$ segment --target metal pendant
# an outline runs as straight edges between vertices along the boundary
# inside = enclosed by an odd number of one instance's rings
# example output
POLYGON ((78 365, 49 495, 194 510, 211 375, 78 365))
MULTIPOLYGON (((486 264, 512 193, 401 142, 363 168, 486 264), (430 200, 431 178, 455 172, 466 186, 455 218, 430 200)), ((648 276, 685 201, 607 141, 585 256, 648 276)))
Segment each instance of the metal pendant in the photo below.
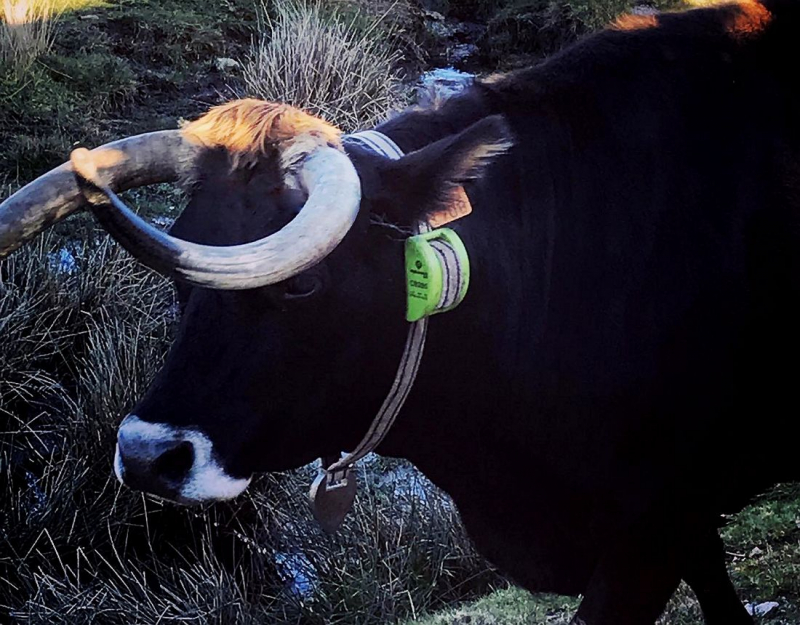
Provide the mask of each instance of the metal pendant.
POLYGON ((350 470, 345 478, 332 487, 328 487, 328 474, 324 471, 320 471, 312 484, 309 494, 313 515, 322 528, 327 533, 335 533, 341 525, 348 512, 351 508, 356 495, 357 487, 355 471, 350 470))

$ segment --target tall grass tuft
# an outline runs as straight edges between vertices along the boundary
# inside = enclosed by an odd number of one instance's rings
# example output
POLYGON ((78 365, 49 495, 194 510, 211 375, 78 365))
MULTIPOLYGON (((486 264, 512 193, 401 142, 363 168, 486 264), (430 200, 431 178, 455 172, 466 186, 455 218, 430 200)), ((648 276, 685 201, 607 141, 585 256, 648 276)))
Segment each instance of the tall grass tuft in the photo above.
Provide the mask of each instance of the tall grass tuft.
POLYGON ((269 17, 266 4, 262 5, 259 34, 250 56, 244 64, 243 73, 248 94, 262 99, 286 102, 320 116, 348 131, 377 124, 389 111, 405 102, 397 66, 400 60, 400 54, 386 44, 387 34, 386 15, 371 17, 355 12, 349 14, 314 0, 297 0, 275 4, 276 15, 269 17))
POLYGON ((135 403, 162 362, 171 337, 175 317, 173 295, 168 281, 140 266, 89 224, 79 222, 62 235, 49 233, 0 264, 0 622, 69 623, 96 622, 101 614, 104 623, 153 623, 169 617, 218 615, 218 622, 237 622, 243 589, 270 582, 270 574, 258 575, 258 584, 239 585, 241 575, 256 574, 257 567, 241 566, 240 539, 252 527, 250 499, 202 512, 156 502, 119 486, 110 468, 118 419, 135 403))
POLYGON ((164 358, 177 317, 170 282, 138 265, 86 219, 43 237, 0 263, 0 622, 52 624, 202 622, 231 624, 258 622, 351 623, 393 622, 485 591, 502 581, 472 548, 449 498, 403 464, 378 459, 365 468, 355 508, 337 536, 326 536, 311 517, 306 495, 313 469, 259 477, 244 497, 202 508, 186 508, 158 501, 121 487, 113 476, 111 463, 117 423, 139 398, 164 358))
POLYGON ((0 18, 0 69, 11 71, 19 77, 34 63, 37 58, 47 53, 53 44, 55 33, 54 27, 57 14, 53 0, 3 0, 0 18))

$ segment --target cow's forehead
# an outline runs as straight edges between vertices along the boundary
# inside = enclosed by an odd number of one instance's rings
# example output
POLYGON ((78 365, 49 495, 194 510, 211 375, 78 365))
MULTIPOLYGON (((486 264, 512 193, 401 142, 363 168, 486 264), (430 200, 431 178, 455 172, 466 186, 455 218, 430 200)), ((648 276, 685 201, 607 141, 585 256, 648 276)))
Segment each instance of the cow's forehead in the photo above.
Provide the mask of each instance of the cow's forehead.
POLYGON ((183 136, 191 142, 209 149, 220 148, 229 153, 231 168, 252 167, 257 160, 276 151, 280 154, 280 161, 285 170, 290 169, 317 148, 326 146, 341 149, 341 131, 323 120, 289 105, 252 99, 243 99, 212 108, 208 113, 183 128, 183 136))

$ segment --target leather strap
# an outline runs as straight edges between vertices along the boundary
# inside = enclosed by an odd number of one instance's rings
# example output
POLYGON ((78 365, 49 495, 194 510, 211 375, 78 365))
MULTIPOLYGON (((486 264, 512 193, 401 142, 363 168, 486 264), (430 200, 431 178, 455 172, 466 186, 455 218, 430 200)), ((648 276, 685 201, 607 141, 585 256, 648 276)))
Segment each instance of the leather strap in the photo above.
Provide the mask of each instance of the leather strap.
MULTIPOLYGON (((346 484, 348 472, 357 461, 376 449, 388 433, 404 404, 416 377, 423 352, 427 330, 427 317, 410 325, 404 350, 394 382, 388 395, 366 434, 354 450, 323 470, 327 473, 326 489, 330 490, 346 484)), ((393 159, 400 159, 403 155, 402 150, 388 137, 376 131, 368 130, 346 136, 343 141, 359 144, 374 152, 393 159)), ((428 224, 419 222, 416 229, 416 234, 430 231, 428 224)))
POLYGON ((391 138, 377 131, 371 130, 367 130, 342 137, 345 143, 357 144, 385 157, 396 160, 404 156, 404 153, 399 147, 391 138))
MULTIPOLYGON (((357 461, 376 449, 391 429, 406 400, 415 380, 423 354, 428 324, 427 316, 411 323, 396 376, 388 395, 366 434, 353 451, 328 465, 329 459, 323 459, 323 470, 326 475, 325 490, 333 490, 346 485, 349 471, 357 461)), ((464 273, 459 256, 445 240, 434 239, 430 244, 439 258, 444 276, 444 287, 436 309, 445 309, 455 304, 464 284, 464 273)), ((368 130, 343 137, 346 143, 355 143, 383 156, 394 159, 403 157, 403 151, 388 137, 377 131, 368 130)), ((418 222, 415 228, 415 235, 430 232, 431 228, 427 222, 418 222)))

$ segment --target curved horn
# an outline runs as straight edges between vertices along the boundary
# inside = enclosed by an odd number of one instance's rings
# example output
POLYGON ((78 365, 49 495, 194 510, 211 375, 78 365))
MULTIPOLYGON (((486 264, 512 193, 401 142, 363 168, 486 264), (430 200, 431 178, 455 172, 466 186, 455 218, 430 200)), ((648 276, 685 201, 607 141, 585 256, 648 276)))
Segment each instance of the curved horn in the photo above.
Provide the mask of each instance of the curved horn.
POLYGON ((301 183, 308 193, 308 198, 303 208, 292 221, 276 233, 251 243, 227 246, 210 246, 188 242, 171 236, 152 226, 132 212, 103 181, 94 164, 94 154, 84 149, 74 151, 71 158, 78 182, 95 215, 103 226, 119 243, 144 264, 161 273, 197 286, 221 289, 250 289, 276 283, 298 274, 326 257, 341 241, 350 229, 358 214, 361 196, 360 181, 352 163, 341 151, 323 146, 311 153, 306 159, 300 171, 301 183))
MULTIPOLYGON (((186 141, 178 130, 169 130, 134 136, 101 146, 91 152, 99 171, 98 175, 109 187, 120 191, 149 184, 175 181, 187 172, 199 147, 186 141)), ((85 206, 85 200, 76 182, 71 163, 66 163, 38 178, 15 193, 0 204, 0 260, 53 224, 85 206)))

